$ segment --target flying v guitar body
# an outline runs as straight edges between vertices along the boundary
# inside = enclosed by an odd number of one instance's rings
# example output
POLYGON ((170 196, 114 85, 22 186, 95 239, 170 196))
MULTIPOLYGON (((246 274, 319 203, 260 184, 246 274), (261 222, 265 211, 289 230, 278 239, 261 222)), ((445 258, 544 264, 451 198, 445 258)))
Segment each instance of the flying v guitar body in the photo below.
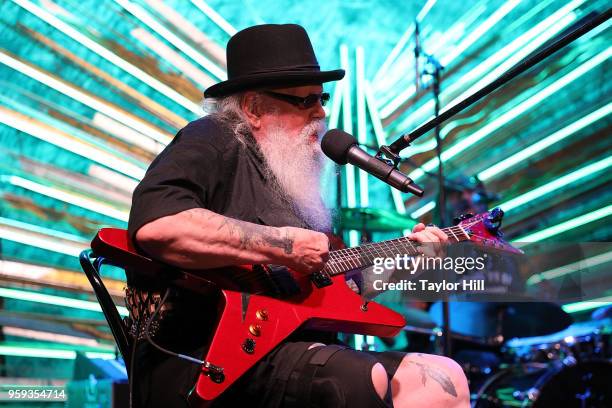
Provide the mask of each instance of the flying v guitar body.
POLYGON ((229 290, 222 290, 223 298, 217 326, 211 343, 204 360, 215 366, 212 370, 203 370, 191 395, 192 403, 205 406, 204 401, 210 401, 216 398, 249 369, 300 327, 330 331, 337 331, 387 337, 395 336, 407 324, 400 314, 374 302, 367 303, 347 286, 343 275, 331 277, 331 284, 320 289, 314 285, 308 293, 298 295, 289 299, 279 299, 258 295, 251 295, 229 290), (222 368, 222 374, 214 372, 216 367, 222 368))

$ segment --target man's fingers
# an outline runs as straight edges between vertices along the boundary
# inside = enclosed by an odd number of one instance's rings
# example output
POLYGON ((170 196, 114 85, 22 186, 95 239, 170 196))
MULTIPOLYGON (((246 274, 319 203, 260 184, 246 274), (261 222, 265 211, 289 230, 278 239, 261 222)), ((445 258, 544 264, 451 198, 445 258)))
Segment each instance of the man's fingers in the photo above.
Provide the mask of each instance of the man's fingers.
POLYGON ((427 226, 426 231, 431 233, 438 237, 438 238, 440 242, 446 242, 448 241, 448 237, 440 228, 436 227, 428 227, 427 226))
POLYGON ((424 229, 415 233, 409 234, 409 238, 417 241, 421 243, 434 242, 440 241, 439 240, 439 239, 429 231, 424 229))
POLYGON ((413 227, 412 233, 420 232, 426 228, 424 224, 423 223, 419 223, 413 227))

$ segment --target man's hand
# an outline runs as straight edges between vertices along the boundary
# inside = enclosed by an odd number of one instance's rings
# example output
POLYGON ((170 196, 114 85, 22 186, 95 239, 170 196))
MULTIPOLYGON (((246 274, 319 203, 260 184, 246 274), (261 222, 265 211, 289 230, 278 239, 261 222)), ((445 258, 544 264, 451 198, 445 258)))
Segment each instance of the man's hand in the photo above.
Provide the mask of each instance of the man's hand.
POLYGON ((293 245, 291 254, 287 254, 288 259, 284 264, 288 267, 297 272, 304 275, 311 274, 322 269, 329 258, 329 241, 327 236, 322 233, 304 229, 292 227, 282 227, 282 235, 288 237, 292 240, 293 245))
POLYGON ((412 233, 408 235, 408 238, 424 244, 421 248, 425 256, 434 257, 442 257, 446 254, 445 245, 448 241, 448 237, 440 228, 433 226, 426 226, 422 223, 418 223, 413 229, 412 233))

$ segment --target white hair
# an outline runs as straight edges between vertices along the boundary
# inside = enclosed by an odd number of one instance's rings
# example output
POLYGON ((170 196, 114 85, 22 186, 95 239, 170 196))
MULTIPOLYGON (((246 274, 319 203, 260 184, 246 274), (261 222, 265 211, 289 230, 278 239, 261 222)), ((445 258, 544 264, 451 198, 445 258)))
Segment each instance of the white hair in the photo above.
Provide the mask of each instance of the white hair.
POLYGON ((241 104, 244 93, 237 93, 226 96, 217 98, 206 98, 204 101, 204 110, 209 116, 222 122, 229 126, 232 132, 244 146, 247 136, 251 135, 251 128, 245 115, 241 108, 241 104))

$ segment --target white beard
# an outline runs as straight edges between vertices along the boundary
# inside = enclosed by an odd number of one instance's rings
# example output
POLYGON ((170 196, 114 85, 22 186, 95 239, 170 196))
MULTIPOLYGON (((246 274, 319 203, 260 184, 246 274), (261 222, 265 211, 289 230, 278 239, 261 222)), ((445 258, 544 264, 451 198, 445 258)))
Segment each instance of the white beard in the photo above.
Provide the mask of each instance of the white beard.
POLYGON ((269 131, 259 142, 260 149, 268 165, 267 171, 277 180, 280 191, 276 191, 295 205, 295 209, 305 222, 313 228, 320 231, 331 231, 331 216, 329 210, 325 207, 321 195, 321 176, 325 163, 325 157, 318 143, 312 141, 311 137, 315 132, 320 140, 326 129, 324 120, 318 120, 306 125, 295 139, 288 137, 285 127, 281 124, 269 131))

